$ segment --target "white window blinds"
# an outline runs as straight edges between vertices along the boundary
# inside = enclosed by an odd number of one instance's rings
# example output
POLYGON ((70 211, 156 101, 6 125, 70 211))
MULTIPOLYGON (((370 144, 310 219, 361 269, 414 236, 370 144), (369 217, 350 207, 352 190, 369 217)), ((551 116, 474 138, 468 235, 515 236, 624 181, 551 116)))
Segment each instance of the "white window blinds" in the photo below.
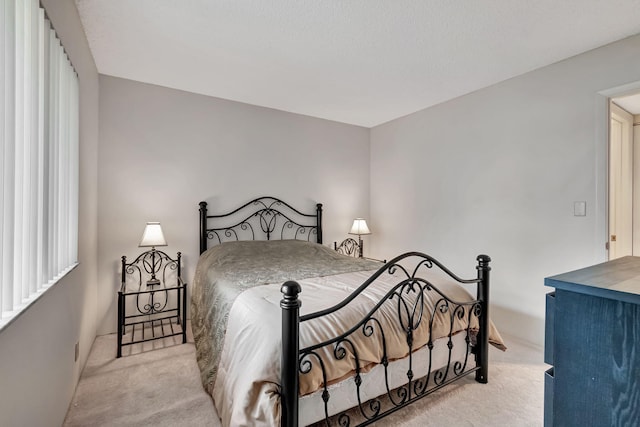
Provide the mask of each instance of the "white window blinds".
POLYGON ((0 152, 0 293, 0 328, 27 306, 47 288, 77 264, 79 128, 79 95, 78 78, 61 44, 37 0, 0 0, 0 152))

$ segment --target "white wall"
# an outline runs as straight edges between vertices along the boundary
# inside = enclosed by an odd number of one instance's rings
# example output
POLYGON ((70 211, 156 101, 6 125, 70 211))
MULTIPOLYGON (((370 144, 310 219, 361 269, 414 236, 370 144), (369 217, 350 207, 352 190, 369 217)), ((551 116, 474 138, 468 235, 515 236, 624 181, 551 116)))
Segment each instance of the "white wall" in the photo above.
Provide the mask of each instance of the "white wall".
POLYGON ((476 254, 485 253, 493 258, 492 285, 493 316, 500 328, 511 333, 520 333, 527 340, 541 344, 543 339, 544 296, 550 289, 542 286, 545 277, 605 260, 605 181, 607 120, 606 98, 598 92, 640 80, 640 37, 636 36, 572 58, 374 128, 371 133, 371 219, 377 232, 370 247, 379 258, 410 249, 425 251, 460 272, 473 277, 476 254), (573 201, 587 201, 587 217, 573 217, 573 201))
POLYGON ((97 195, 98 93, 98 75, 73 0, 41 0, 79 76, 80 86, 80 176, 79 221, 79 266, 50 289, 24 313, 0 332, 0 426, 54 426, 62 424, 82 368, 85 363, 96 333, 96 316, 97 195), (80 343, 80 359, 74 363, 74 349, 76 341, 80 343))
POLYGON ((369 215, 369 129, 219 99, 107 76, 100 76, 99 216, 99 260, 98 333, 115 332, 118 261, 122 255, 134 256, 142 250, 137 247, 146 221, 161 221, 169 246, 164 249, 169 253, 183 252, 186 280, 191 283, 198 256, 198 201, 209 201, 209 213, 225 211, 258 196, 273 195, 313 213, 317 202, 324 203, 324 243, 346 238, 354 217, 369 215))

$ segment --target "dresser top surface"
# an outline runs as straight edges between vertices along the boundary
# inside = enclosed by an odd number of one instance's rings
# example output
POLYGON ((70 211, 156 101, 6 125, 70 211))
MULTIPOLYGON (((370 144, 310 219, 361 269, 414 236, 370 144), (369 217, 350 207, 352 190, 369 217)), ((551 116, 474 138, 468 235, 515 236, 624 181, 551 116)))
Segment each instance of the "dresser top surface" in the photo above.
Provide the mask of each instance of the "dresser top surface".
POLYGON ((545 285, 559 289, 623 301, 640 305, 640 257, 627 256, 599 264, 573 271, 546 278, 545 285))

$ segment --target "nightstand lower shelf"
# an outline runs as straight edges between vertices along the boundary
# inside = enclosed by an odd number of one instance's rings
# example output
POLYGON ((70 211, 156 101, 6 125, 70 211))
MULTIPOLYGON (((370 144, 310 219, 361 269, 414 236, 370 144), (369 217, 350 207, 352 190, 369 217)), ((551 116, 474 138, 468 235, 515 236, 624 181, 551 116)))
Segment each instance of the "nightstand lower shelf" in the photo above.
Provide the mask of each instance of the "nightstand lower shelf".
POLYGON ((121 346, 131 345, 174 336, 179 336, 186 334, 186 330, 183 326, 181 319, 177 317, 170 317, 150 320, 146 320, 128 324, 124 326, 123 331, 121 346))

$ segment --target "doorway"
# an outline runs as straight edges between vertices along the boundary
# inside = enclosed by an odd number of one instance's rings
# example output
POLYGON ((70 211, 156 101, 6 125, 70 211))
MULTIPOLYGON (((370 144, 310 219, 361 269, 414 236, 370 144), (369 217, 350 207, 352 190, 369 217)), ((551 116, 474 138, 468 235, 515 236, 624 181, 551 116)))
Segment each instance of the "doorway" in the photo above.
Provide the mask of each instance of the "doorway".
POLYGON ((624 97, 614 98, 610 101, 609 140, 609 225, 609 238, 607 246, 610 260, 629 255, 640 255, 640 147, 634 150, 634 139, 636 144, 640 143, 639 126, 634 132, 634 125, 638 116, 634 116, 633 111, 640 106, 640 94, 624 97), (634 101, 639 104, 636 108, 634 101))

